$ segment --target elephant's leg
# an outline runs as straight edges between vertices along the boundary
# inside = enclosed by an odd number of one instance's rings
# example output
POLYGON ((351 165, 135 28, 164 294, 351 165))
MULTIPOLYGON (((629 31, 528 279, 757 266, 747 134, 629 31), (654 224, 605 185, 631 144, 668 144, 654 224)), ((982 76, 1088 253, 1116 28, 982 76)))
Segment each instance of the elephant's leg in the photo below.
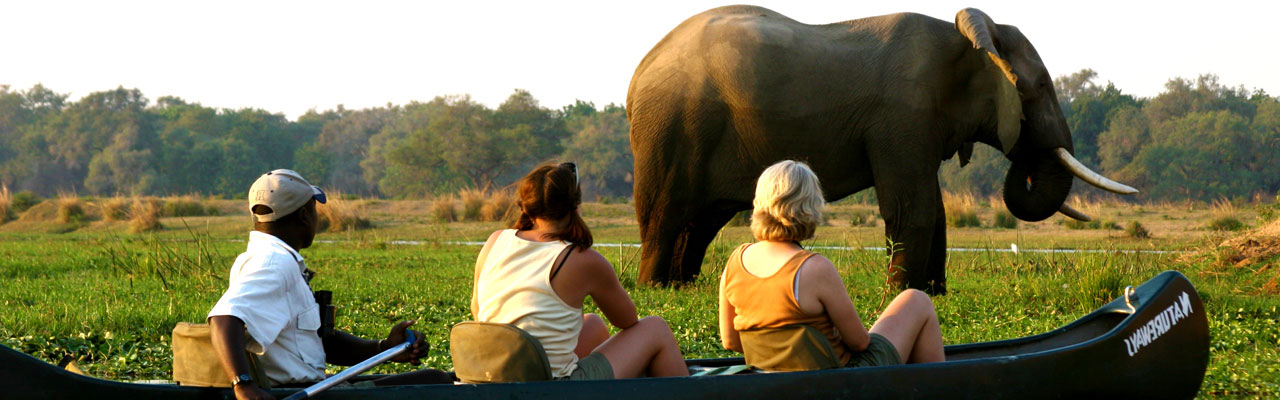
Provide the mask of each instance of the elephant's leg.
POLYGON ((941 208, 936 178, 928 182, 899 179, 891 185, 881 184, 884 180, 878 179, 877 192, 881 213, 886 225, 886 235, 889 241, 890 263, 887 273, 887 283, 896 288, 913 288, 932 293, 932 289, 929 284, 928 263, 933 253, 935 229, 938 218, 937 213, 941 208), (913 182, 911 186, 904 187, 906 182, 913 182))
POLYGON ((664 207, 660 204, 641 204, 638 200, 636 206, 637 210, 646 209, 645 216, 640 218, 641 226, 641 262, 638 279, 639 283, 656 284, 664 284, 679 278, 679 275, 672 275, 672 271, 679 268, 681 252, 687 240, 683 232, 688 224, 688 219, 679 207, 664 207))
POLYGON ((945 210, 943 205, 940 187, 936 196, 936 214, 930 255, 926 267, 926 279, 929 285, 925 292, 934 295, 946 295, 946 275, 945 277, 947 243, 945 210))
POLYGON ((671 276, 679 279, 683 282, 692 282, 700 272, 707 248, 726 223, 733 218, 738 210, 713 204, 696 215, 677 241, 677 248, 682 248, 683 257, 679 264, 679 270, 673 268, 671 276))

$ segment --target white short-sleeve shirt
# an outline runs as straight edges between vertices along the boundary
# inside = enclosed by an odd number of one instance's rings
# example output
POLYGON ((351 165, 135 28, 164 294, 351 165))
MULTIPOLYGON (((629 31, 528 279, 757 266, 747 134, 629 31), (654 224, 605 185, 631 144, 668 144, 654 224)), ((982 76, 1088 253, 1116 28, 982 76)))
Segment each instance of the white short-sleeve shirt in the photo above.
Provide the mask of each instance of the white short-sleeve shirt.
POLYGON ((238 256, 230 270, 230 283, 228 289, 209 313, 209 317, 224 315, 235 316, 243 321, 251 339, 246 349, 258 354, 267 376, 274 385, 324 380, 325 354, 322 342, 317 332, 320 327, 318 306, 303 275, 305 264, 299 253, 275 236, 251 230, 246 251, 238 256))

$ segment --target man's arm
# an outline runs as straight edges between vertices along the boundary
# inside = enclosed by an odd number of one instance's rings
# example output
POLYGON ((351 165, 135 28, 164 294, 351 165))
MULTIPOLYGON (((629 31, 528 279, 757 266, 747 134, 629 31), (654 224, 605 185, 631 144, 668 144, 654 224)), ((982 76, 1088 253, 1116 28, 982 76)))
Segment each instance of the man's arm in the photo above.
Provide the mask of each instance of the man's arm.
MULTIPOLYGON (((331 335, 323 339, 326 356, 326 362, 337 365, 348 366, 355 365, 405 341, 407 337, 408 327, 417 321, 402 321, 392 328, 387 338, 379 341, 363 339, 342 331, 335 329, 331 335)), ((419 365, 419 359, 426 356, 429 350, 429 346, 425 341, 425 337, 421 332, 413 331, 415 340, 409 350, 391 359, 391 361, 410 363, 414 365, 419 365)))
MULTIPOLYGON (((243 321, 236 317, 228 315, 217 315, 209 318, 212 345, 219 359, 225 374, 234 383, 237 376, 252 376, 246 354, 244 333, 245 329, 243 321)), ((273 399, 275 398, 263 390, 253 381, 236 384, 233 389, 237 399, 273 399)))

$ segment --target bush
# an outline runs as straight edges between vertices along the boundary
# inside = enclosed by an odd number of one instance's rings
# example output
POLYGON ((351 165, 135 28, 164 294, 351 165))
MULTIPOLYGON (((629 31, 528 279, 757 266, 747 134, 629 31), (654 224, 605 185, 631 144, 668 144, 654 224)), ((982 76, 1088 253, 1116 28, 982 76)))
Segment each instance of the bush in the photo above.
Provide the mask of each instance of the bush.
POLYGON ((162 229, 163 227, 159 220, 162 212, 161 200, 153 198, 139 198, 134 200, 130 210, 130 221, 129 232, 136 233, 154 231, 162 229))
POLYGON ((485 221, 509 221, 513 216, 513 212, 516 201, 512 192, 508 191, 496 191, 491 193, 487 201, 480 211, 481 215, 485 221))
POLYGON ((325 204, 318 204, 317 211, 320 217, 318 229, 333 232, 338 232, 371 228, 372 224, 366 215, 363 206, 351 200, 349 196, 345 196, 335 190, 331 192, 325 204))
POLYGON ((1125 228, 1126 235, 1131 238, 1136 238, 1141 239, 1150 238, 1150 232, 1142 225, 1138 221, 1133 221, 1125 228))
POLYGON ((33 206, 43 201, 43 199, 34 193, 27 191, 23 191, 13 195, 12 202, 13 211, 19 214, 24 212, 33 206))
POLYGON ((451 197, 446 197, 442 196, 433 201, 430 210, 432 216, 439 222, 454 222, 458 220, 458 215, 456 209, 456 204, 457 200, 451 197))
POLYGON ((1005 229, 1015 229, 1018 225, 1018 219, 1011 214, 1012 213, 1005 209, 1000 209, 995 212, 993 223, 993 227, 1005 229))
POLYGON ((1241 221, 1233 217, 1221 217, 1213 220, 1208 223, 1208 228, 1217 231, 1237 231, 1246 228, 1245 224, 1241 221))
POLYGON ((7 186, 0 185, 0 223, 3 223, 15 218, 15 214, 13 210, 12 201, 12 197, 7 187, 7 186))
POLYGON ((461 199, 463 210, 462 216, 464 220, 471 221, 480 221, 482 218, 481 210, 485 203, 488 196, 482 190, 476 189, 467 189, 461 191, 459 195, 461 199))
POLYGON ((60 194, 58 200, 57 221, 61 223, 78 223, 83 221, 85 217, 85 211, 80 199, 74 195, 66 194, 60 194))
POLYGON ((850 219, 850 225, 854 227, 863 226, 872 227, 876 226, 877 216, 875 211, 868 209, 855 209, 852 213, 850 219))
POLYGON ((946 225, 957 228, 970 227, 977 227, 981 226, 981 222, 977 215, 976 206, 977 202, 973 196, 968 194, 957 194, 943 193, 943 202, 946 215, 946 225))
POLYGON ((192 196, 184 196, 169 198, 163 201, 162 210, 162 215, 170 217, 204 216, 210 214, 201 201, 192 196))
POLYGON ((104 201, 101 208, 104 220, 109 221, 119 221, 129 218, 129 200, 122 197, 113 197, 104 201))
POLYGON ((741 226, 749 226, 751 221, 750 219, 752 214, 753 210, 745 210, 737 213, 727 222, 726 226, 730 226, 734 227, 741 226))

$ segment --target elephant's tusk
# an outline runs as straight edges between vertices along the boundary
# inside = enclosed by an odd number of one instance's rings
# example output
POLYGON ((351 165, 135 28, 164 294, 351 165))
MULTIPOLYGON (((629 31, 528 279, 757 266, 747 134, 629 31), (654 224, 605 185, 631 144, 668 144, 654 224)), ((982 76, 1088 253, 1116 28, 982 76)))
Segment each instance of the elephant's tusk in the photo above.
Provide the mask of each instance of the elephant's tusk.
POLYGON ((1054 150, 1060 162, 1077 177, 1086 182, 1100 188, 1114 193, 1128 195, 1138 193, 1137 189, 1111 180, 1091 170, 1085 166, 1076 159, 1064 148, 1059 147, 1054 150))
POLYGON ((1092 220, 1091 217, 1075 209, 1065 203, 1060 206, 1059 212, 1067 216, 1080 221, 1084 222, 1088 222, 1092 220))

